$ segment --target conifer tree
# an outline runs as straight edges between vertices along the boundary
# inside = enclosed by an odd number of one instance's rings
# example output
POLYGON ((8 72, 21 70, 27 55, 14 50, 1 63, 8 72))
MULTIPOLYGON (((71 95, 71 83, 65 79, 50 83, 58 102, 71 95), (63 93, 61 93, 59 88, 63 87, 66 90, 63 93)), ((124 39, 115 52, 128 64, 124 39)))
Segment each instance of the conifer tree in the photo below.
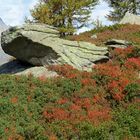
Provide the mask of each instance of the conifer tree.
POLYGON ((107 16, 109 20, 114 21, 120 21, 124 16, 126 12, 130 12, 130 13, 138 15, 139 13, 140 15, 140 0, 104 0, 108 2, 110 7, 114 9, 114 10, 109 12, 111 13, 107 16))
POLYGON ((60 31, 62 36, 68 35, 74 33, 75 29, 78 29, 86 25, 89 18, 92 10, 94 7, 98 2, 98 0, 41 0, 39 4, 35 6, 35 8, 31 10, 31 14, 34 20, 34 22, 44 23, 47 24, 52 25, 59 28, 60 31))

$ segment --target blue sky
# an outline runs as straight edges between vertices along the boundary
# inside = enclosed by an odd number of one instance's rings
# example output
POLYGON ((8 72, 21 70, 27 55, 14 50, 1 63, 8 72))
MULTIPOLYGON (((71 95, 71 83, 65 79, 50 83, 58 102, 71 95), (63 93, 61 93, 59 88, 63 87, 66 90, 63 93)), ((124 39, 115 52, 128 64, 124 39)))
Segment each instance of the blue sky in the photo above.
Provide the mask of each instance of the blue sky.
MULTIPOLYGON (((32 9, 32 7, 40 0, 0 0, 0 16, 4 21, 7 25, 11 25, 12 26, 16 25, 20 25, 24 23, 24 20, 25 16, 30 17, 30 9, 32 9)), ((90 21, 93 21, 97 19, 97 18, 102 21, 104 25, 112 24, 110 22, 109 23, 105 17, 105 15, 107 15, 109 13, 110 9, 106 3, 101 0, 100 5, 96 6, 95 10, 92 13, 90 21)), ((86 27, 82 29, 78 32, 84 31, 82 30, 86 30, 90 29, 86 27)))
POLYGON ((4 21, 7 25, 12 25, 10 26, 18 25, 22 24, 24 21, 25 16, 29 16, 29 12, 30 14, 29 9, 30 9, 36 4, 38 0, 0 0, 0 16, 4 21))

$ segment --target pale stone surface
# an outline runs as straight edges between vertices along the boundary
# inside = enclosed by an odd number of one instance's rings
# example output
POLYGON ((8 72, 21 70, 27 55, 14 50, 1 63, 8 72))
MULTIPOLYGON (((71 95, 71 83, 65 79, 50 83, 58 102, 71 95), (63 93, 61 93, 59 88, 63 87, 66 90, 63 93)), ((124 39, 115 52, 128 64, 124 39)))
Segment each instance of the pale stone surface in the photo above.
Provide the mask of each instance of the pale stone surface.
POLYGON ((127 12, 124 17, 120 22, 120 24, 135 24, 140 25, 140 16, 132 14, 128 12, 127 12))
POLYGON ((0 66, 0 74, 6 74, 19 75, 23 75, 27 76, 32 75, 35 77, 41 77, 43 76, 45 78, 57 77, 58 76, 56 72, 50 71, 45 67, 41 66, 35 67, 26 63, 23 63, 17 60, 13 60, 13 61, 6 63, 0 66))
POLYGON ((14 27, 2 33, 2 47, 5 52, 15 57, 20 60, 28 62, 34 65, 43 65, 43 66, 47 65, 62 64, 68 64, 80 70, 87 69, 91 69, 94 64, 95 63, 101 61, 108 60, 108 48, 106 47, 98 47, 95 45, 90 43, 78 41, 71 41, 59 38, 59 33, 56 28, 50 26, 39 24, 28 24, 21 27, 14 27))
POLYGON ((90 37, 93 39, 97 39, 98 38, 96 34, 94 34, 90 37))
POLYGON ((23 75, 27 76, 32 75, 35 77, 40 77, 47 78, 56 77, 59 75, 57 73, 52 71, 48 71, 47 68, 46 68, 42 66, 38 67, 32 67, 25 70, 21 72, 16 73, 15 75, 23 75))
POLYGON ((110 48, 127 48, 127 47, 132 45, 132 43, 125 40, 111 39, 112 40, 108 40, 105 44, 106 45, 110 48))

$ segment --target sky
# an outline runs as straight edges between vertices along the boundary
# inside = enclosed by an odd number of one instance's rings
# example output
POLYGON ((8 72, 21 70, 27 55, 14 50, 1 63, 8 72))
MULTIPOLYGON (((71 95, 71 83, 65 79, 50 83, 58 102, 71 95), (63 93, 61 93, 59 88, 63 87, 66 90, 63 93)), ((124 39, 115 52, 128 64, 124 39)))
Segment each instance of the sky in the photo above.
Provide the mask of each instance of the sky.
POLYGON ((30 9, 36 4, 38 0, 0 0, 0 16, 7 25, 15 26, 16 25, 20 25, 24 23, 25 16, 27 16, 27 18, 30 14, 30 9))
MULTIPOLYGON (((25 16, 27 17, 31 17, 30 14, 30 9, 32 9, 36 4, 39 0, 0 0, 0 16, 7 25, 11 26, 20 25, 24 23, 25 16)), ((91 17, 90 22, 95 20, 98 19, 101 21, 102 21, 103 25, 108 25, 112 24, 111 22, 107 21, 108 20, 104 17, 109 13, 110 9, 106 3, 101 0, 100 5, 96 6, 96 7, 93 11, 91 17)), ((78 32, 82 32, 86 30, 90 30, 91 26, 89 27, 85 27, 78 31, 78 32)))

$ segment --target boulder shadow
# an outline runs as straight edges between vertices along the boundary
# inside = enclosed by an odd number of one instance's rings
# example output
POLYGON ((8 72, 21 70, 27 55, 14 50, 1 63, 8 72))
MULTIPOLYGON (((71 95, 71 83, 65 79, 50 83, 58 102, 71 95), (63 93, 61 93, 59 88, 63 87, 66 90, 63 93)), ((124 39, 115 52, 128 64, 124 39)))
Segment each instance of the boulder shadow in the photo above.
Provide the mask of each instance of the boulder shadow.
POLYGON ((23 71, 29 68, 33 67, 34 66, 28 63, 17 60, 13 60, 13 61, 8 62, 4 64, 0 65, 0 74, 15 74, 23 71))

